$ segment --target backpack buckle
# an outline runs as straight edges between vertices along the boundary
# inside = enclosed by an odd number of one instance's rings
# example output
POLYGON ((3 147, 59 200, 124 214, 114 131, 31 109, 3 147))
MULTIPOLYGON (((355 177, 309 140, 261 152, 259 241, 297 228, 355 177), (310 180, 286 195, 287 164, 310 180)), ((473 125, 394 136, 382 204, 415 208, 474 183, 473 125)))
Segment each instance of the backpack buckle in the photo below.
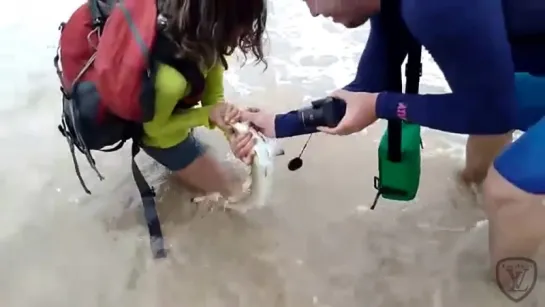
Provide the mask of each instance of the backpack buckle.
POLYGON ((160 31, 166 30, 166 29, 168 25, 168 20, 164 15, 160 14, 157 17, 157 25, 160 31))
POLYGON ((102 29, 105 23, 105 19, 101 17, 96 17, 92 22, 92 26, 93 28, 97 28, 102 29))

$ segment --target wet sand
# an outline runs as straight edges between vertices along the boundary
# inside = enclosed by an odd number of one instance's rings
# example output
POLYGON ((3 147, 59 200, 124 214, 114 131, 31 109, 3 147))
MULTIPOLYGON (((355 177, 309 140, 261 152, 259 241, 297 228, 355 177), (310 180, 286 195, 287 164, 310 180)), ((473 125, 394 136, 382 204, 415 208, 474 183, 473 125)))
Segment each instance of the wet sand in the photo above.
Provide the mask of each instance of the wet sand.
MULTIPOLYGON (((59 109, 57 86, 49 57, 54 52, 54 30, 33 45, 21 45, 37 54, 31 65, 19 67, 17 77, 9 78, 10 61, 23 64, 26 60, 16 56, 17 47, 3 51, 2 66, 8 68, 0 76, 14 85, 2 87, 2 95, 7 98, 0 103, 0 191, 3 197, 0 232, 0 307, 96 307, 101 306, 276 307, 337 306, 341 307, 408 306, 456 307, 461 306, 545 306, 545 282, 540 281, 530 296, 518 304, 510 302, 487 277, 487 227, 479 202, 456 186, 455 174, 462 164, 464 137, 425 130, 421 187, 417 200, 405 203, 381 200, 375 211, 368 210, 375 195, 372 183, 377 171, 376 147, 384 126, 380 123, 361 133, 345 137, 314 135, 304 155, 304 167, 296 172, 287 171, 286 163, 298 153, 307 138, 300 137, 282 141, 287 156, 278 158, 274 182, 274 194, 267 207, 241 214, 189 203, 190 193, 172 182, 164 169, 143 155, 138 160, 148 178, 159 190, 159 209, 170 253, 166 260, 154 261, 150 257, 147 232, 142 220, 138 196, 130 174, 130 157, 128 148, 116 154, 97 154, 98 165, 108 179, 99 183, 81 159, 84 176, 93 192, 91 197, 83 193, 75 176, 66 144, 56 130, 59 109)), ((367 29, 345 31, 324 20, 310 18, 301 4, 286 0, 277 0, 272 8, 269 69, 263 74, 261 67, 231 65, 226 84, 228 97, 242 106, 258 106, 279 111, 301 106, 308 96, 319 97, 350 80, 367 35, 367 29)), ((422 91, 435 92, 447 90, 426 54, 422 91)), ((228 160, 227 146, 218 132, 201 130, 199 134, 221 159, 228 160)), ((0 32, 4 35, 21 24, 14 20, 0 32)), ((22 37, 42 32, 35 24, 32 31, 23 32, 22 37)), ((54 29, 53 17, 48 21, 54 29)))

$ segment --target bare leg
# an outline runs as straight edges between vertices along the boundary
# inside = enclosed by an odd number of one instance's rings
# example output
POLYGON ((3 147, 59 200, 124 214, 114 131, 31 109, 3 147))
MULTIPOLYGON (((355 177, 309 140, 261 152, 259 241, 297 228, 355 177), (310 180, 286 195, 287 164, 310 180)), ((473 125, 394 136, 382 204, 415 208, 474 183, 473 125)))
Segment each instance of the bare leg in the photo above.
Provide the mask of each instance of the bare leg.
POLYGON ((191 185, 190 183, 183 180, 175 173, 174 173, 172 177, 176 184, 178 184, 182 186, 190 192, 196 195, 201 195, 206 194, 206 192, 198 187, 191 185))
POLYGON ((480 184, 485 179, 488 170, 496 156, 500 153, 505 146, 511 143, 512 139, 512 132, 502 135, 475 135, 469 136, 466 145, 466 164, 464 169, 461 174, 461 178, 466 184, 473 183, 480 184))
POLYGON ((175 172, 178 179, 192 187, 206 193, 213 193, 218 192, 223 196, 228 197, 236 193, 240 190, 240 180, 223 168, 211 155, 204 153, 186 167, 175 172))
POLYGON ((178 181, 193 190, 199 191, 203 193, 220 193, 223 197, 228 197, 237 192, 241 189, 241 183, 234 175, 220 165, 206 150, 194 136, 191 134, 178 144, 169 148, 143 147, 147 154, 172 171, 178 181))
POLYGON ((508 182, 505 178, 501 176, 495 168, 491 166, 487 177, 483 184, 483 190, 485 205, 485 210, 489 220, 489 246, 491 265, 491 271, 495 274, 497 262, 508 257, 523 257, 532 258, 545 238, 545 207, 542 203, 543 197, 527 193, 508 182))

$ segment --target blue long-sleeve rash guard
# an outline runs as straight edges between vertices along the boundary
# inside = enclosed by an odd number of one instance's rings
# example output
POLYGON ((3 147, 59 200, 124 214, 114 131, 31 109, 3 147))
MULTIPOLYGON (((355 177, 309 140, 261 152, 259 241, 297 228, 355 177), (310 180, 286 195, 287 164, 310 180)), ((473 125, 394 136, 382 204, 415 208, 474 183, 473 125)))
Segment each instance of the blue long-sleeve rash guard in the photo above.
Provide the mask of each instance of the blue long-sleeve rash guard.
MULTIPOLYGON (((503 133, 515 128, 516 112, 514 73, 519 70, 536 74, 545 74, 545 2, 538 0, 507 0, 503 2, 495 0, 403 0, 402 17, 413 36, 427 49, 443 72, 452 92, 447 94, 421 95, 383 92, 378 96, 376 110, 378 118, 390 119, 397 118, 398 105, 404 104, 406 120, 428 127, 455 133, 488 134, 503 133), (541 40, 510 41, 508 37, 541 36, 541 40)), ((384 70, 386 59, 384 30, 379 15, 371 19, 371 33, 364 52, 359 62, 356 79, 345 88, 352 91, 379 92, 385 90, 387 81, 384 70)), ((402 61, 406 54, 402 47, 396 61, 402 61)))
MULTIPOLYGON (((529 72, 535 74, 545 74, 545 1, 541 0, 438 0, 402 0, 402 17, 410 32, 428 51, 443 72, 452 92, 447 94, 421 95, 385 92, 387 83, 385 67, 387 61, 395 61, 401 64, 407 54, 407 50, 401 46, 395 58, 387 58, 385 36, 380 14, 371 19, 371 33, 359 63, 355 80, 345 87, 349 91, 379 92, 376 109, 378 118, 389 119, 397 118, 397 108, 401 102, 404 106, 406 119, 417 124, 454 133, 487 134, 503 133, 515 128, 516 106, 514 72, 529 72), (537 39, 511 40, 507 37, 532 37, 537 39)), ((314 132, 305 130, 293 112, 276 116, 277 137, 285 137, 314 132)), ((407 39, 400 37, 401 43, 407 39)))

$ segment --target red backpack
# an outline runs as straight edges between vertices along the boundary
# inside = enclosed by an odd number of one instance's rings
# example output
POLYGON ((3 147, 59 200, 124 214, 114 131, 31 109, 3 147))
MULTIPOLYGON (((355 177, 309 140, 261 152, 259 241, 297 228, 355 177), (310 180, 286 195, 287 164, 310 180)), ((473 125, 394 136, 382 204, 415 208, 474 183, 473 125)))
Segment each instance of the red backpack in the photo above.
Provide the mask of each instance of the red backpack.
POLYGON ((162 62, 178 70, 191 84, 191 93, 176 106, 183 109, 193 107, 198 103, 206 81, 197 65, 190 61, 174 57, 177 46, 163 34, 169 21, 158 13, 156 0, 119 0, 111 5, 103 0, 90 0, 75 11, 67 22, 60 25, 61 35, 57 55, 54 61, 61 84, 63 111, 59 130, 68 142, 78 178, 86 193, 91 194, 81 176, 75 153, 75 148, 85 155, 87 160, 100 179, 104 179, 96 167, 91 150, 110 152, 120 149, 128 139, 132 139, 132 172, 142 200, 154 257, 161 258, 166 256, 161 228, 155 207, 155 193, 153 188, 149 186, 135 162, 134 157, 138 153, 143 123, 152 119, 154 115, 155 86, 154 82, 157 62, 162 62))

